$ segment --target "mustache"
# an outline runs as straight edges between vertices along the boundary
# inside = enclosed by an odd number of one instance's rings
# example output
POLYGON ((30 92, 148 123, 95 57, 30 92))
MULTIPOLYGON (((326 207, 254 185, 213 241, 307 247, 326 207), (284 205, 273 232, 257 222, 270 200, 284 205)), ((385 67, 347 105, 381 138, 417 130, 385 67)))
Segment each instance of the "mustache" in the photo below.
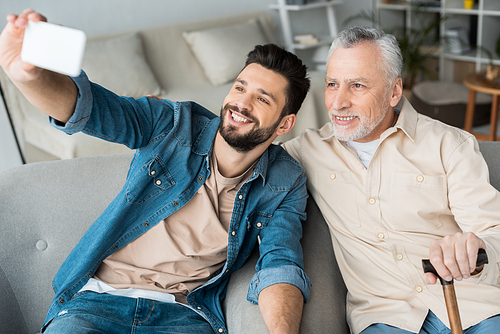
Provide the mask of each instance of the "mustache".
POLYGON ((228 103, 223 107, 224 111, 231 111, 236 112, 244 116, 249 119, 254 123, 257 123, 256 119, 246 110, 245 109, 241 109, 236 106, 232 105, 228 103))
POLYGON ((333 117, 334 116, 344 117, 345 116, 360 116, 356 113, 346 109, 341 109, 343 110, 331 110, 329 111, 329 115, 333 117))

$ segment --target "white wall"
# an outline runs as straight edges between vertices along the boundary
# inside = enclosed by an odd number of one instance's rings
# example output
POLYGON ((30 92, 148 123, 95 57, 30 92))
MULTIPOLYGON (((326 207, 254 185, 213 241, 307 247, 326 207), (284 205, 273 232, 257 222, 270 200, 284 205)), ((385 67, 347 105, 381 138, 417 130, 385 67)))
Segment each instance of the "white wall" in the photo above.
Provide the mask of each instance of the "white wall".
POLYGON ((175 0, 89 0, 79 1, 57 0, 0 0, 0 20, 6 17, 7 13, 19 13, 26 8, 32 8, 42 13, 48 18, 49 22, 56 23, 83 30, 90 36, 110 32, 188 21, 221 16, 225 16, 237 13, 268 10, 268 6, 273 0, 175 0))

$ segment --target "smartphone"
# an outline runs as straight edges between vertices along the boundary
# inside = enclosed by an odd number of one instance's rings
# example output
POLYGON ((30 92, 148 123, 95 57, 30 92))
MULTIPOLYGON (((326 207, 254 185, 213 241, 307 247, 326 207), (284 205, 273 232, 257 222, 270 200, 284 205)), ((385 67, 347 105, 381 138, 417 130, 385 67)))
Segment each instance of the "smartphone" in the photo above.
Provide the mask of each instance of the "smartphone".
POLYGON ((38 22, 28 21, 28 25, 25 31, 21 55, 22 62, 23 61, 39 67, 71 76, 75 76, 79 75, 85 49, 86 40, 86 36, 84 32, 80 30, 44 22, 38 22))

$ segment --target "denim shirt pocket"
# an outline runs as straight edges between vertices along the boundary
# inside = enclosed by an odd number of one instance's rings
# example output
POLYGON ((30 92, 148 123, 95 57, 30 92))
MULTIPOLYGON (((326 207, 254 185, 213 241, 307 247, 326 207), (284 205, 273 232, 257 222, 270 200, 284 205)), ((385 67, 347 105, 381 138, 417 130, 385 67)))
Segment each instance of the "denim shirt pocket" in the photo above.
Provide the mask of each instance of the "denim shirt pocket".
POLYGON ((130 180, 127 187, 126 194, 127 202, 138 204, 142 204, 175 184, 175 182, 162 160, 157 156, 145 164, 136 172, 130 180))
POLYGON ((240 251, 241 256, 246 257, 250 256, 254 247, 256 239, 262 230, 267 227, 272 217, 272 215, 262 212, 255 211, 248 215, 246 219, 246 226, 247 232, 244 244, 242 246, 240 251))

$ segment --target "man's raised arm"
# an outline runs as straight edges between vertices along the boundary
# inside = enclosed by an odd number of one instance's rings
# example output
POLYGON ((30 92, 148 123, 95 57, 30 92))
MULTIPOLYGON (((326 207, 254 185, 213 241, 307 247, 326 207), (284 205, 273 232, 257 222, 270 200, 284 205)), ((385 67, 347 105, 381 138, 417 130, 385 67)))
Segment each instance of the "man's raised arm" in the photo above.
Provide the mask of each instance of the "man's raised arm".
POLYGON ((7 24, 2 32, 0 36, 0 65, 14 84, 21 92, 34 106, 48 115, 61 122, 66 123, 70 118, 74 111, 76 104, 78 91, 74 83, 70 77, 57 73, 36 67, 21 60, 21 53, 24 34, 26 28, 29 20, 36 21, 47 21, 45 17, 30 9, 25 9, 21 15, 8 14, 7 19, 7 24))

